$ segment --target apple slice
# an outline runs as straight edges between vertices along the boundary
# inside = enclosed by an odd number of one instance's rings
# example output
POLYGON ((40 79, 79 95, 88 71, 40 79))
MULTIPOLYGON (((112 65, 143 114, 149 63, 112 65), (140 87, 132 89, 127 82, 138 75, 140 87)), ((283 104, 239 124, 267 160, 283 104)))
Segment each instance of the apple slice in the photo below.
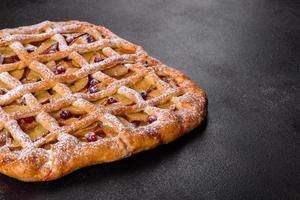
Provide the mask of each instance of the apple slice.
POLYGON ((156 90, 151 90, 153 91, 149 92, 147 96, 151 98, 156 97, 161 95, 161 93, 158 89, 154 89, 156 90))
POLYGON ((128 73, 128 68, 122 65, 118 65, 114 67, 103 71, 106 74, 112 77, 119 77, 124 75, 128 73))
POLYGON ((171 105, 173 105, 171 101, 169 101, 165 103, 158 106, 159 108, 166 109, 170 108, 171 105))
POLYGON ((123 124, 126 126, 129 126, 130 125, 129 121, 122 117, 118 116, 118 118, 121 122, 123 124))
POLYGON ((27 110, 30 108, 27 106, 22 105, 18 105, 12 104, 14 105, 10 105, 3 107, 2 107, 4 111, 10 113, 10 112, 23 111, 27 110))
POLYGON ((17 79, 19 80, 23 77, 24 71, 24 69, 17 69, 19 70, 14 70, 9 72, 10 74, 11 75, 17 79))
POLYGON ((56 52, 57 48, 57 41, 51 39, 47 39, 49 40, 43 41, 43 42, 32 54, 36 55, 41 54, 45 54, 52 53, 56 52))
POLYGON ((0 47, 0 54, 5 55, 11 55, 16 53, 9 47, 0 47))
POLYGON ((97 104, 101 105, 105 105, 107 101, 107 97, 102 99, 101 99, 95 102, 97 104))
POLYGON ((62 96, 54 90, 51 91, 53 91, 52 98, 55 100, 62 98, 62 96))
POLYGON ((130 122, 137 121, 141 121, 146 122, 147 120, 148 115, 147 114, 143 112, 138 112, 140 113, 127 113, 125 114, 127 118, 128 121, 130 122))
POLYGON ((55 71, 54 70, 56 66, 56 62, 55 61, 51 61, 47 63, 46 65, 51 71, 55 71))
POLYGON ((83 110, 71 105, 72 106, 70 106, 66 108, 63 109, 66 110, 70 112, 71 114, 76 115, 81 115, 86 114, 86 111, 83 110))
POLYGON ((33 128, 27 131, 27 133, 31 139, 32 140, 34 141, 35 140, 39 137, 40 137, 46 133, 47 131, 48 130, 44 128, 41 124, 36 124, 38 125, 33 128))
POLYGON ((52 96, 48 93, 50 92, 45 91, 40 91, 35 93, 35 96, 40 104, 41 103, 48 101, 51 97, 52 96))
POLYGON ((78 118, 72 117, 71 118, 64 120, 60 119, 58 120, 61 125, 68 125, 73 123, 79 120, 78 118))
POLYGON ((77 37, 77 38, 73 40, 73 42, 69 45, 79 44, 83 44, 87 42, 86 39, 87 38, 81 37, 77 37))
POLYGON ((74 135, 78 137, 82 137, 86 135, 88 133, 94 133, 99 136, 104 137, 105 135, 105 134, 102 129, 102 127, 101 125, 100 127, 98 122, 96 122, 92 124, 87 127, 84 128, 77 131, 72 135, 74 135))
POLYGON ((32 70, 30 70, 26 77, 25 76, 26 80, 28 80, 30 82, 36 82, 41 79, 40 75, 36 72, 32 70))
POLYGON ((129 105, 134 103, 134 101, 128 98, 127 98, 124 96, 120 94, 117 94, 113 95, 113 97, 114 98, 119 102, 120 102, 124 105, 129 105))
POLYGON ((70 87, 71 91, 74 92, 78 92, 86 88, 86 87, 88 83, 88 78, 87 76, 73 83, 70 87))
POLYGON ((10 149, 13 150, 19 150, 21 147, 20 143, 17 141, 13 139, 12 143, 9 145, 10 149))
POLYGON ((137 73, 131 70, 128 70, 128 73, 122 76, 123 79, 127 78, 136 74, 137 73))
POLYGON ((67 74, 71 74, 77 71, 79 69, 77 68, 72 68, 68 67, 67 69, 66 67, 66 72, 67 74))
POLYGON ((91 58, 97 53, 93 51, 93 52, 84 53, 82 56, 87 60, 85 61, 89 61, 87 62, 91 61, 91 58))
POLYGON ((142 80, 138 82, 133 86, 132 87, 133 89, 138 91, 140 92, 144 91, 148 92, 152 86, 152 84, 149 80, 145 79, 142 79, 142 80))

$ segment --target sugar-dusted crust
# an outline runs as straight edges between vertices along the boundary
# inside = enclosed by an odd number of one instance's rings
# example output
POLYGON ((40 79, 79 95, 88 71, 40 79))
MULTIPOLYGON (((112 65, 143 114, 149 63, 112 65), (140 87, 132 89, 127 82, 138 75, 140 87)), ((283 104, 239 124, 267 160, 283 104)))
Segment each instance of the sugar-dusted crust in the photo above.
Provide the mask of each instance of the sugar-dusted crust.
POLYGON ((59 22, 51 22, 47 21, 36 25, 11 29, 0 30, 0 46, 9 45, 17 54, 21 61, 11 64, 0 64, 0 81, 5 82, 10 82, 11 91, 4 95, 0 96, 0 103, 1 107, 22 96, 24 96, 31 110, 10 113, 6 113, 0 107, 0 127, 9 131, 12 138, 20 143, 23 148, 12 151, 6 143, 0 147, 0 172, 23 181, 47 181, 59 178, 77 169, 87 166, 122 159, 138 152, 154 148, 158 145, 168 143, 197 127, 204 120, 207 110, 207 99, 205 93, 191 80, 178 70, 168 67, 150 56, 140 47, 122 39, 103 27, 77 21, 59 22), (129 90, 125 81, 115 85, 116 91, 130 94, 135 102, 135 105, 124 107, 120 106, 111 108, 99 107, 90 101, 104 95, 109 91, 92 94, 71 94, 64 84, 67 80, 71 80, 91 74, 96 77, 98 72, 104 69, 109 68, 118 63, 125 63, 130 60, 129 68, 136 71, 138 75, 147 76, 164 91, 162 95, 153 99, 145 101, 138 97, 136 92, 129 90), (51 72, 47 71, 41 62, 46 62, 69 56, 70 59, 79 60, 84 66, 88 64, 80 57, 80 53, 95 49, 102 49, 106 47, 115 47, 135 52, 133 54, 113 55, 98 64, 87 66, 85 70, 78 71, 71 75, 56 76, 51 72), (73 131, 95 119, 106 125, 116 134, 110 137, 105 137, 94 142, 81 141, 72 135, 73 131), (61 127, 48 113, 57 107, 61 107, 67 103, 87 111, 89 115, 79 123, 61 127), (35 116, 36 121, 44 126, 51 133, 37 141, 32 141, 19 128, 16 120, 31 114, 35 116), (45 39, 51 37, 56 39, 60 46, 59 52, 53 54, 28 56, 21 44, 45 39), (155 116, 158 120, 146 126, 136 127, 122 125, 115 115, 135 110, 144 110, 147 114, 155 116), (29 65, 31 69, 43 74, 44 79, 37 85, 25 86, 18 82, 12 83, 11 77, 7 72, 16 69, 24 68, 29 65), (70 47, 65 46, 59 34, 70 31, 87 32, 97 39, 95 43, 70 47), (38 104, 31 93, 34 91, 43 90, 46 85, 50 85, 62 93, 64 97, 61 101, 57 101, 44 105, 38 104), (158 103, 171 100, 174 105, 168 109, 157 108, 158 103), (177 85, 171 88, 169 84, 161 80, 161 73, 177 85), (42 144, 53 141, 57 141, 52 144, 50 149, 42 148, 42 144), (105 36, 104 39, 96 35, 100 33, 105 36), (150 65, 146 69, 143 65, 150 65))

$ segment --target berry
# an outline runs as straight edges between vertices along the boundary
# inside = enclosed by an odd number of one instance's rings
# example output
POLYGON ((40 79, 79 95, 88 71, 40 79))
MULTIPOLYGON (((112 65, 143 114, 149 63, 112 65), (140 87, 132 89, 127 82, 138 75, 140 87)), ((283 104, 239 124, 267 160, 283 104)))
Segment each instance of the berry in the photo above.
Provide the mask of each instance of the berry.
POLYGON ((60 114, 60 118, 65 119, 67 119, 71 117, 71 113, 70 112, 66 110, 62 110, 60 114))
POLYGON ((97 136, 94 134, 90 134, 86 135, 86 138, 88 142, 92 142, 97 141, 97 136))
POLYGON ((66 70, 65 67, 61 66, 57 66, 55 69, 55 74, 60 74, 65 73, 66 70))
POLYGON ((88 89, 89 91, 89 93, 95 93, 99 91, 97 87, 95 86, 93 86, 88 89))
POLYGON ((144 91, 140 93, 141 97, 145 100, 147 96, 147 92, 145 91, 144 91))
POLYGON ((150 124, 157 120, 158 119, 154 116, 148 116, 147 118, 147 122, 150 124))
POLYGON ((87 38, 86 38, 88 43, 90 43, 94 42, 94 39, 91 35, 87 34, 87 38))
POLYGON ((112 97, 109 97, 107 100, 108 105, 109 104, 112 104, 117 102, 117 100, 112 97))
POLYGON ((97 57, 97 55, 94 59, 94 61, 95 63, 103 61, 103 60, 105 60, 100 57, 97 57))

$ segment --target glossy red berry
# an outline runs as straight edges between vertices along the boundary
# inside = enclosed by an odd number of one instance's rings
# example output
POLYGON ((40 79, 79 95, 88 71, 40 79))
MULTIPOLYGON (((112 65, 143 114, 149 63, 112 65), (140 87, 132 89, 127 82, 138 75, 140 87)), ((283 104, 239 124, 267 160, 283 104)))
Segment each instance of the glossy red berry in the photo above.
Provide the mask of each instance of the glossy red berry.
POLYGON ((96 56, 94 59, 94 61, 95 63, 103 61, 103 60, 105 60, 100 57, 96 56))
POLYGON ((65 67, 61 66, 57 66, 55 69, 55 74, 60 74, 65 73, 66 70, 65 67))
POLYGON ((91 35, 87 34, 87 42, 90 43, 94 42, 94 39, 91 35))
POLYGON ((86 138, 88 142, 92 142, 97 141, 97 136, 94 134, 90 134, 86 135, 86 138))
POLYGON ((108 105, 109 104, 112 104, 117 102, 117 100, 112 97, 109 97, 107 100, 108 105))
POLYGON ((145 91, 144 91, 140 93, 141 97, 145 100, 147 96, 147 92, 145 91))
POLYGON ((154 116, 148 116, 147 118, 147 122, 150 124, 157 120, 158 119, 154 116))
POLYGON ((62 110, 60 113, 60 118, 65 119, 67 119, 71 117, 71 113, 67 110, 62 110))

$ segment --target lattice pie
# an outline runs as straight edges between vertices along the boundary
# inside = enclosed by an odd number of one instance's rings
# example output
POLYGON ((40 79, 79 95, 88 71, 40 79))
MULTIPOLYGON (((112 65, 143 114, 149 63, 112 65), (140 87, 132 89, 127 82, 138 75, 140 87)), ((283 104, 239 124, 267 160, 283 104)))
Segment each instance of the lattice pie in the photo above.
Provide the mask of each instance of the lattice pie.
POLYGON ((150 56, 140 47, 120 38, 106 28, 79 21, 57 22, 46 21, 36 25, 9 29, 0 30, 0 172, 23 181, 44 181, 56 179, 85 166, 118 160, 144 150, 153 148, 157 145, 170 142, 199 125, 206 115, 206 94, 188 78, 180 72, 165 65, 150 56))

